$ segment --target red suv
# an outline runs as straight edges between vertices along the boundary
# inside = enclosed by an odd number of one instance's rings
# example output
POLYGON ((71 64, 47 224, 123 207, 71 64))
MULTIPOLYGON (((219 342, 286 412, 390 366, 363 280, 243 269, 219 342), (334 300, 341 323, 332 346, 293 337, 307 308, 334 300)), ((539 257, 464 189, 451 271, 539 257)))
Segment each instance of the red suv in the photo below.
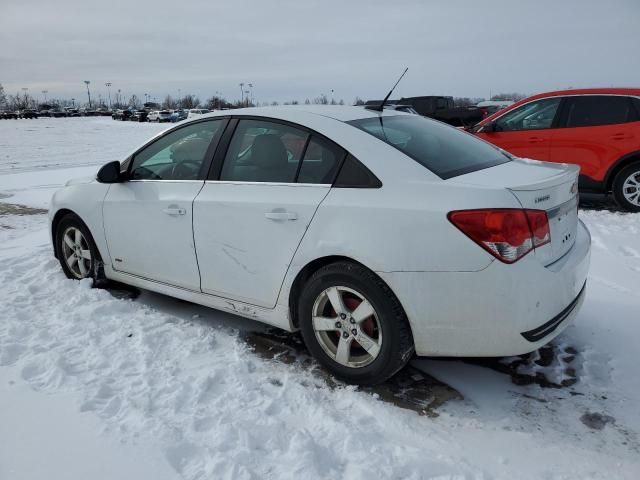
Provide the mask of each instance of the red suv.
POLYGON ((616 200, 623 208, 633 211, 640 211, 640 89, 624 88, 604 88, 557 91, 536 95, 522 100, 484 119, 471 130, 476 135, 517 156, 547 161, 578 164, 581 168, 579 187, 583 191, 607 193, 612 192, 616 200))

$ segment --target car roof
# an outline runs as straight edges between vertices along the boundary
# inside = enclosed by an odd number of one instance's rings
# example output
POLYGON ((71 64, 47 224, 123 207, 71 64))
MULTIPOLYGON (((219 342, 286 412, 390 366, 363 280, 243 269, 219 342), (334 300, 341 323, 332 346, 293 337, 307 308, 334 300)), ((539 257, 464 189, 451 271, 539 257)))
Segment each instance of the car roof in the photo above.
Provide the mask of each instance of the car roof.
POLYGON ((321 116, 331 118, 343 122, 373 117, 384 116, 411 115, 406 113, 395 110, 388 110, 381 112, 364 108, 360 106, 318 105, 287 105, 283 106, 255 107, 235 109, 231 110, 218 111, 204 115, 200 118, 235 115, 258 116, 276 118, 285 120, 292 115, 299 119, 305 116, 321 116))
POLYGON ((622 87, 605 87, 601 88, 567 89, 541 93, 530 96, 518 101, 499 111, 483 119, 478 125, 483 125, 504 114, 524 104, 537 99, 560 96, 583 95, 619 95, 640 96, 640 88, 622 87))

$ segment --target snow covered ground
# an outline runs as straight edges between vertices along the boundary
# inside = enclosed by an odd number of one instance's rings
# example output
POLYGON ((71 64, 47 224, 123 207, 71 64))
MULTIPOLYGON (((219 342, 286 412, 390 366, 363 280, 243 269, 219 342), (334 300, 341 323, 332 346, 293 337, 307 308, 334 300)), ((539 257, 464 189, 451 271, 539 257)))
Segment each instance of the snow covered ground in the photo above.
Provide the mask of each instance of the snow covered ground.
POLYGON ((108 160, 120 159, 164 126, 115 122, 107 118, 0 121, 0 480, 19 479, 207 478, 496 479, 640 479, 640 375, 637 368, 640 339, 640 215, 593 208, 580 211, 593 236, 592 266, 586 301, 576 322, 548 348, 523 359, 477 360, 417 359, 396 379, 378 388, 362 390, 335 383, 310 361, 293 336, 273 334, 254 322, 147 292, 135 298, 66 279, 51 253, 45 213, 50 195, 69 178, 90 174, 108 160))

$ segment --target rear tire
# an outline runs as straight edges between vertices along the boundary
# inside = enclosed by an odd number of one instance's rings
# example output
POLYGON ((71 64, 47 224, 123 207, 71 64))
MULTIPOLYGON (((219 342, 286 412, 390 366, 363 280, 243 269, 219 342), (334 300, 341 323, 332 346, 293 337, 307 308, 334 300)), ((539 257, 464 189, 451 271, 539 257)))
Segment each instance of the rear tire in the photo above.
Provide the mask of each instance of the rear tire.
POLYGON ((612 192, 615 199, 619 206, 626 210, 634 212, 640 212, 640 162, 635 162, 623 168, 615 177, 612 186, 612 192))
POLYGON ((308 349, 317 361, 337 377, 349 383, 361 385, 373 385, 381 383, 391 377, 407 363, 414 353, 414 344, 408 320, 400 303, 388 286, 374 273, 359 264, 348 262, 335 262, 316 271, 303 287, 298 306, 299 323, 302 335, 308 349))
POLYGON ((62 218, 56 226, 55 233, 55 245, 57 257, 66 276, 70 279, 80 280, 87 278, 98 279, 98 267, 101 261, 97 248, 87 227, 76 214, 69 213, 62 218))

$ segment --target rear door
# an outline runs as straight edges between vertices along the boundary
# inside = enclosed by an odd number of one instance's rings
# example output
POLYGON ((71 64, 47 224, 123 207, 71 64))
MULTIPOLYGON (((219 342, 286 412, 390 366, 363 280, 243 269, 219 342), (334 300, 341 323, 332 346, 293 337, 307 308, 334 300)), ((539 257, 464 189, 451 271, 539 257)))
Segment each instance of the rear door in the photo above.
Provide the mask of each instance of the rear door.
POLYGON ((345 155, 343 150, 322 137, 313 135, 303 128, 275 121, 258 119, 240 119, 226 151, 217 153, 212 173, 194 202, 194 236, 201 276, 201 288, 203 292, 268 308, 274 307, 285 275, 296 250, 320 203, 329 192, 336 172, 345 155))
POLYGON ((596 181, 602 181, 610 167, 620 158, 626 154, 638 149, 640 142, 640 118, 631 98, 627 96, 615 95, 579 95, 566 98, 557 129, 553 132, 549 161, 578 164, 581 168, 581 173, 596 181))
POLYGON ((506 113, 495 121, 495 132, 481 132, 476 135, 480 137, 518 157, 529 158, 540 160, 549 160, 549 153, 551 144, 552 130, 555 124, 561 101, 561 97, 551 97, 530 102, 506 113))

